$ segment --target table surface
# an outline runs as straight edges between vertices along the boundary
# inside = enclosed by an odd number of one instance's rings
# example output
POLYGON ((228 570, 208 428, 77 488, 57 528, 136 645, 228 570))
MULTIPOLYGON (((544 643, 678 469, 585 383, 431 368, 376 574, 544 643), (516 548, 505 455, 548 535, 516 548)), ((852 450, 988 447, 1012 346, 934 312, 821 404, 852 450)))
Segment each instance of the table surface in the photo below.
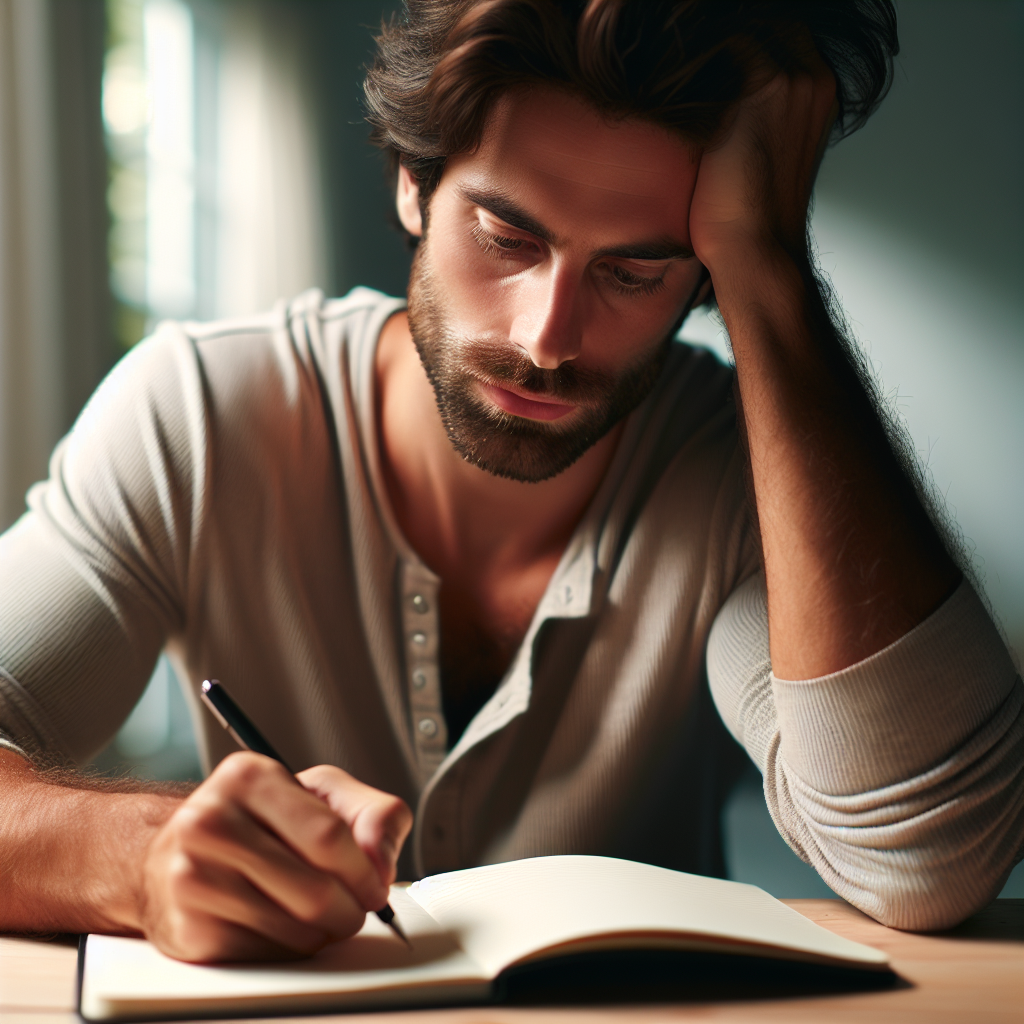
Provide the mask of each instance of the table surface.
MULTIPOLYGON (((334 1021, 356 1024, 577 1024, 586 1021, 666 1022, 695 1020, 725 1022, 792 1021, 929 1023, 970 1021, 974 1024, 1024 1020, 1024 900, 999 900, 954 930, 923 936, 887 929, 839 899, 783 900, 810 919, 841 935, 886 951, 901 982, 892 988, 874 991, 766 999, 695 1001, 607 1006, 508 1007, 500 1006, 390 1013, 324 1015, 312 1019, 321 1024, 334 1021)), ((81 1024, 73 1008, 77 950, 71 938, 47 938, 0 937, 0 1016, 4 1024, 81 1024)), ((280 1022, 303 1018, 276 1018, 280 1022)))

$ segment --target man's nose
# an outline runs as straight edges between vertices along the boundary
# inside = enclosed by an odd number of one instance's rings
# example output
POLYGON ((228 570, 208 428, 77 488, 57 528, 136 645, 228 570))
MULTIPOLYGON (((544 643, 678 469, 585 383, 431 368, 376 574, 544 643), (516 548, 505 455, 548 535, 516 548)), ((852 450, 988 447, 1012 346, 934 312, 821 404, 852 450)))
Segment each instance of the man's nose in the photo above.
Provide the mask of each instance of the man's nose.
POLYGON ((510 332, 510 340, 524 350, 537 368, 554 369, 578 356, 582 347, 584 298, 578 273, 569 267, 551 267, 546 273, 528 274, 520 286, 520 293, 516 296, 518 308, 510 332))

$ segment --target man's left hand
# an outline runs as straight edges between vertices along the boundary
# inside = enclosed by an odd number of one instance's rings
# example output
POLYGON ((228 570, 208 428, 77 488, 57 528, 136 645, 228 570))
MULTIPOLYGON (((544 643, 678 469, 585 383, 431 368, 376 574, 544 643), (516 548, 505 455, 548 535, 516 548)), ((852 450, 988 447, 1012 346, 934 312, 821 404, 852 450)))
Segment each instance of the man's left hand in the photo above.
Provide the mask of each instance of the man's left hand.
POLYGON ((724 138, 703 153, 690 212, 691 242, 697 256, 715 277, 717 267, 740 247, 759 249, 779 245, 792 255, 804 252, 807 214, 812 187, 837 111, 835 79, 828 67, 816 55, 808 62, 813 70, 795 75, 780 73, 739 105, 724 138))

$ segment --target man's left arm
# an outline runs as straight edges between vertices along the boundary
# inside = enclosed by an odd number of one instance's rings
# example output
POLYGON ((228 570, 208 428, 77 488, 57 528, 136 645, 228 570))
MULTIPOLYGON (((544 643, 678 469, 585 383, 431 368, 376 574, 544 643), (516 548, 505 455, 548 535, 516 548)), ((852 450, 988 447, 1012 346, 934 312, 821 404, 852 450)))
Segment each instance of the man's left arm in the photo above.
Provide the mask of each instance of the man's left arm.
POLYGON ((707 661, 712 694, 723 721, 762 772, 766 802, 781 836, 838 894, 885 924, 924 931, 953 925, 992 900, 1024 851, 1024 686, 981 600, 966 579, 932 615, 889 647, 844 670, 809 680, 783 680, 772 675, 764 578, 759 573, 737 588, 719 612, 709 638, 707 661))
MULTIPOLYGON (((834 320, 812 267, 806 227, 811 188, 835 110, 835 80, 819 60, 811 74, 780 75, 741 105, 726 140, 704 153, 691 208, 691 240, 697 256, 709 271, 734 352, 743 429, 763 550, 768 642, 775 701, 830 676, 834 681, 835 722, 826 708, 814 727, 835 739, 829 754, 838 762, 848 762, 852 751, 839 744, 839 718, 857 723, 857 706, 864 696, 852 682, 844 691, 844 674, 910 635, 956 597, 962 576, 921 500, 913 469, 899 459, 872 395, 873 387, 834 320)), ((920 679, 886 671, 880 677, 891 694, 893 715, 905 702, 902 687, 920 686, 920 679)), ((947 710, 935 700, 926 715, 907 727, 923 734, 936 727, 947 710)), ((937 927, 924 915, 891 915, 883 905, 874 914, 911 927, 937 927)), ((956 840, 963 846, 985 842, 984 814, 956 840)), ((898 778, 887 810, 873 806, 870 818, 900 816, 898 778)), ((862 716, 858 725, 868 734, 887 713, 884 706, 862 716)), ((846 780, 826 796, 855 803, 858 795, 846 780)), ((781 705, 778 720, 781 756, 785 761, 789 738, 781 705)), ((1020 775, 1020 756, 1011 749, 1003 752, 1020 775)), ((900 859, 879 853, 887 871, 900 859)), ((868 743, 855 745, 861 758, 875 747, 868 743)))
POLYGON ((882 649, 917 625, 954 590, 960 575, 897 457, 846 341, 832 319, 813 271, 808 242, 807 213, 813 180, 834 111, 834 80, 823 63, 817 75, 779 76, 741 105, 727 139, 703 155, 691 207, 690 226, 693 249, 709 271, 734 352, 741 410, 764 555, 773 668, 780 677, 802 680, 841 670, 882 649))

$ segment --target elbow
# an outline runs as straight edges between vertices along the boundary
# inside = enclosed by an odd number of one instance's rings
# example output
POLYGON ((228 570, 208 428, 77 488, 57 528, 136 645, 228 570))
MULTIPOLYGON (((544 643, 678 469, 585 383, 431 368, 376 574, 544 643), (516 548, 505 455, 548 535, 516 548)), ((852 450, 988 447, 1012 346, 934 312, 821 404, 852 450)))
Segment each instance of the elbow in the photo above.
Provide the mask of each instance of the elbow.
POLYGON ((945 888, 931 892, 904 892, 876 895, 858 907, 886 927, 913 932, 931 932, 947 930, 954 927, 989 904, 997 895, 1002 886, 1002 881, 980 893, 968 893, 945 888))
POLYGON ((950 859, 936 857, 933 862, 919 850, 887 851, 886 863, 869 872, 859 871, 837 871, 835 866, 822 864, 817 867, 828 884, 841 896, 880 923, 895 929, 918 932, 931 932, 953 928, 991 903, 998 895, 1020 855, 1016 845, 1008 843, 990 851, 989 857, 970 856, 968 850, 950 859))
POLYGON ((833 795, 805 783, 780 756, 766 775, 765 791, 777 825, 836 893, 885 926, 911 931, 938 931, 956 926, 996 898, 1014 866, 1024 856, 1024 776, 1021 755, 1024 750, 1024 722, 1019 709, 1019 692, 1013 702, 945 761, 913 777, 871 791, 833 795))

